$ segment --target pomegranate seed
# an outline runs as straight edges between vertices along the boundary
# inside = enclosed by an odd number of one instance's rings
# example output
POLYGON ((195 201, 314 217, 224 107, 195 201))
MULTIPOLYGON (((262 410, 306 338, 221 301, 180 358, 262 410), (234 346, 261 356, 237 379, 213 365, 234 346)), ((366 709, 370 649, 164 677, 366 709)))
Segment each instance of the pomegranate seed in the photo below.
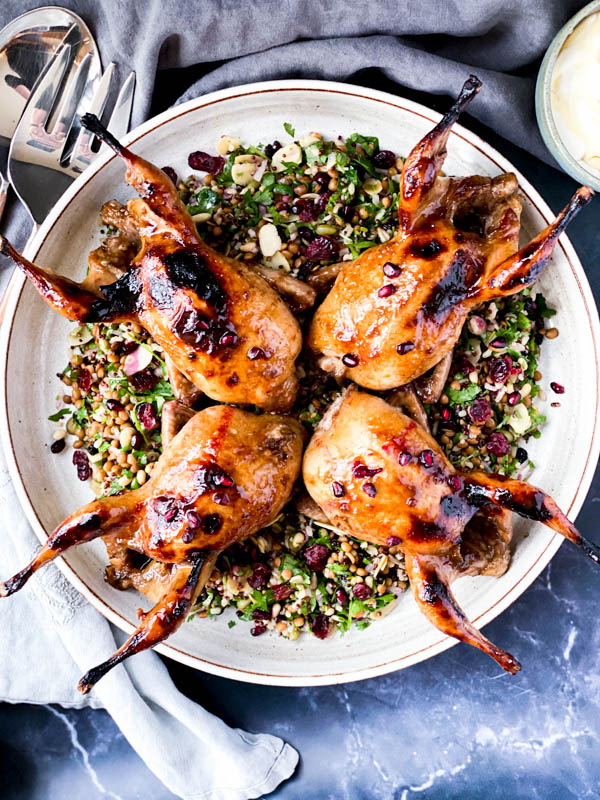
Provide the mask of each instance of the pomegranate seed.
POLYGON ((57 454, 61 452, 65 446, 65 442, 64 438, 53 441, 51 445, 50 444, 50 449, 53 454, 57 454))
POLYGON ((256 609, 252 611, 252 619, 256 621, 257 620, 262 620, 262 621, 270 619, 270 614, 267 612, 260 609, 256 609))
POLYGON ((288 598, 292 593, 293 589, 291 585, 287 584, 280 584, 270 587, 272 588, 275 600, 284 600, 288 598))
POLYGON ((363 464, 355 464, 353 468, 353 476, 359 479, 366 478, 364 477, 369 477, 369 470, 367 466, 363 464))
POLYGON ((445 407, 444 407, 441 412, 442 418, 444 421, 448 421, 452 418, 452 414, 449 408, 445 407))
POLYGON ((469 415, 474 423, 483 423, 492 416, 492 408, 487 400, 478 398, 473 401, 468 410, 469 415))
POLYGON ((158 419, 150 403, 146 402, 138 405, 136 411, 137 416, 143 428, 147 430, 154 429, 158 424, 158 419))
POLYGON ((336 591, 336 597, 338 601, 341 605, 346 605, 348 601, 348 596, 345 590, 341 588, 336 591))
POLYGON ((221 472, 214 475, 213 480, 215 485, 218 486, 232 487, 234 484, 233 478, 225 472, 221 472))
POLYGON ((252 636, 258 636, 262 634, 267 630, 266 626, 262 625, 257 625, 252 628, 251 628, 250 632, 252 636))
POLYGON ((349 511, 349 503, 347 502, 342 502, 341 504, 340 502, 339 509, 340 511, 345 512, 349 511))
POLYGON ((352 353, 346 353, 342 358, 342 363, 346 366, 351 368, 356 367, 359 363, 359 359, 357 355, 352 353))
POLYGON ((422 465, 429 468, 429 467, 433 466, 434 462, 434 454, 432 450, 427 449, 422 451, 419 457, 420 461, 422 465))
POLYGON ((178 510, 176 506, 171 506, 164 512, 164 517, 167 523, 172 522, 176 518, 178 510))
POLYGON ((396 292, 396 287, 392 284, 386 284, 378 290, 378 297, 382 298, 386 298, 392 295, 396 292))
POLYGON ((317 571, 321 571, 326 567, 329 556, 329 549, 324 545, 315 544, 307 548, 304 552, 304 558, 310 569, 317 571))
POLYGON ((401 452, 398 457, 398 462, 401 466, 405 466, 406 465, 410 462, 411 458, 411 454, 407 452, 401 452))
POLYGON ((401 267, 391 262, 386 262, 383 266, 383 271, 386 276, 392 278, 398 277, 402 271, 401 267))
POLYGON ((375 166, 379 169, 388 169, 395 165, 396 159, 394 152, 387 150, 381 150, 373 156, 372 160, 375 166))
POLYGON ((494 455, 499 456, 505 456, 510 450, 510 444, 505 435, 500 432, 494 432, 488 437, 487 447, 488 451, 494 455))
POLYGON ((377 490, 374 484, 370 482, 367 482, 362 485, 363 490, 369 497, 373 498, 377 495, 377 490))
POLYGON ((310 623, 312 633, 319 639, 325 639, 329 635, 330 629, 329 621, 325 614, 320 613, 314 616, 310 623))
POLYGON ((333 481, 331 485, 332 491, 335 497, 343 497, 345 494, 345 488, 343 484, 337 481, 333 481))
POLYGON ((408 353, 416 347, 413 341, 408 341, 397 345, 396 349, 397 349, 398 354, 403 355, 408 353))
POLYGON ((516 453, 516 458, 519 463, 524 463, 527 459, 528 458, 528 454, 526 450, 522 447, 518 447, 516 453))
POLYGON ((554 393, 558 394, 562 394, 565 392, 565 388, 561 384, 554 382, 550 382, 550 386, 554 393))
POLYGON ((520 392, 516 391, 508 395, 507 401, 509 405, 513 405, 513 406, 517 404, 521 398, 520 392))
POLYGON ((248 350, 247 355, 248 359, 253 361, 254 360, 266 358, 266 354, 265 351, 258 347, 252 347, 248 350))
POLYGON ((231 331, 227 331, 220 336, 219 343, 224 346, 232 345, 237 342, 237 335, 231 331))
POLYGON ((447 481, 450 488, 456 491, 460 490, 462 484, 461 480, 459 476, 450 476, 447 481))
POLYGON ((265 146, 264 150, 265 156, 269 159, 271 159, 275 153, 282 147, 281 143, 276 139, 274 142, 265 146))
POLYGON ((175 186, 177 185, 177 174, 173 168, 169 166, 163 166, 162 171, 168 176, 175 186))
POLYGON ((231 498, 227 493, 223 492, 215 492, 213 495, 213 501, 218 504, 223 505, 227 505, 231 502, 231 498))
POLYGON ((490 343, 490 347, 492 347, 496 349, 500 349, 505 347, 506 346, 506 342, 504 338, 502 337, 498 337, 490 343))
POLYGON ((143 438, 140 433, 137 432, 133 434, 131 441, 131 446, 133 450, 139 450, 143 444, 143 438))
POLYGON ((252 575, 248 578, 248 582, 251 587, 255 589, 261 588, 271 573, 269 569, 263 564, 258 563, 254 565, 252 575))
POLYGON ((226 161, 221 156, 213 156, 201 151, 195 151, 188 156, 188 164, 192 169, 209 173, 216 176, 222 172, 226 161))
POLYGON ((106 399, 106 407, 111 411, 119 411, 123 410, 123 406, 119 401, 112 398, 106 399))
POLYGON ((317 172, 313 177, 313 181, 317 183, 322 186, 324 186, 328 184, 330 180, 330 176, 324 172, 317 172))
POLYGON ((354 586, 352 590, 355 597, 360 600, 366 600, 372 595, 372 590, 367 585, 363 583, 359 583, 354 586))
POLYGON ((188 529, 183 532, 181 539, 182 538, 183 543, 188 544, 192 542, 194 538, 194 533, 192 529, 188 529))
POLYGON ((386 541, 386 545, 389 547, 393 547, 397 546, 401 544, 401 538, 396 536, 391 535, 387 537, 386 541))
POLYGON ((214 513, 205 515, 202 521, 202 527, 205 533, 209 534, 213 534, 217 533, 220 529, 223 523, 223 519, 221 515, 217 513, 214 513))

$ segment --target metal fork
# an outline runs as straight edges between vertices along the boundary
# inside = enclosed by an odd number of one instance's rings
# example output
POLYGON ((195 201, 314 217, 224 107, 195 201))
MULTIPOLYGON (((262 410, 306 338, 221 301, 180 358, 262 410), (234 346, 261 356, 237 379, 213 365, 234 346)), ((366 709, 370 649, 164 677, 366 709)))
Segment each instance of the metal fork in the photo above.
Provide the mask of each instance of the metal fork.
MULTIPOLYGON (((49 67, 37 86, 29 101, 13 136, 9 153, 8 168, 10 183, 34 220, 34 230, 40 225, 59 198, 78 175, 94 160, 99 151, 94 151, 93 137, 80 126, 79 117, 87 111, 101 116, 108 101, 115 64, 111 63, 98 82, 89 82, 90 56, 84 58, 72 75, 68 77, 76 50, 69 31, 49 67)), ((135 85, 135 73, 132 72, 121 87, 107 125, 118 138, 127 133, 135 85)))

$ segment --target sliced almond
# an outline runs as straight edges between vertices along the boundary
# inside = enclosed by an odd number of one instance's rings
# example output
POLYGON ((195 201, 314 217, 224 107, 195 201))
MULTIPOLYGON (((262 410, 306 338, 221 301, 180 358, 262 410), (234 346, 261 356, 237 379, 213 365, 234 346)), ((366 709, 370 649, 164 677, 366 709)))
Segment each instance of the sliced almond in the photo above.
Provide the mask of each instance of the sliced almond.
POLYGON ((307 135, 299 139, 299 144, 304 148, 308 147, 320 141, 321 141, 321 135, 314 132, 312 132, 307 135))
POLYGON ((282 269, 286 271, 290 271, 290 267, 289 263, 285 257, 282 253, 278 251, 270 258, 269 262, 269 266, 273 268, 282 269))
POLYGON ((280 250, 282 246, 282 242, 277 229, 275 225, 271 223, 267 223, 261 227, 258 234, 259 244, 262 254, 267 258, 272 256, 280 250))
POLYGON ((373 195, 379 194, 382 189, 382 182, 378 179, 373 177, 369 177, 364 181, 362 185, 362 189, 368 194, 373 195))
POLYGON ((262 160, 257 156, 250 154, 242 154, 235 158, 231 171, 232 178, 237 185, 245 186, 249 184, 253 179, 254 174, 260 165, 262 160))
POLYGON ((300 147, 297 143, 292 143, 285 146, 276 151, 272 158, 272 169, 277 172, 283 171, 285 164, 302 164, 302 151, 300 147))

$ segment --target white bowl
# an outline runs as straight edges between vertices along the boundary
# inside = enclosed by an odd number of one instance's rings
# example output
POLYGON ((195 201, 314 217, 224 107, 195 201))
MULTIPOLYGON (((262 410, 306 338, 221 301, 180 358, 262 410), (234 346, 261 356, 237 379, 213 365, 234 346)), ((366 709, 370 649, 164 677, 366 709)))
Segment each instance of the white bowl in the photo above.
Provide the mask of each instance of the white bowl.
MULTIPOLYGON (((230 134, 248 142, 285 140, 282 122, 292 123, 298 135, 315 129, 330 137, 358 132, 379 135, 382 147, 405 155, 440 116, 421 105, 383 93, 343 84, 309 81, 287 81, 257 84, 216 92, 170 110, 134 130, 125 140, 137 152, 160 165, 172 165, 180 176, 187 174, 187 154, 197 149, 214 152, 219 135, 230 134)), ((66 334, 72 325, 50 310, 21 276, 15 277, 1 336, 1 426, 9 466, 23 508, 40 541, 67 515, 90 498, 89 488, 76 479, 68 451, 58 456, 49 453, 53 424, 47 420, 60 387, 56 377, 67 359, 66 334)), ((396 670, 428 658, 457 643, 436 631, 418 612, 408 592, 389 616, 361 631, 321 641, 307 634, 293 643, 271 634, 251 638, 247 623, 227 628, 228 613, 213 621, 199 620, 186 624, 158 651, 191 666, 237 680, 276 685, 313 685, 351 681, 396 670)), ((570 243, 563 235, 548 268, 539 283, 548 300, 559 311, 553 321, 561 335, 545 344, 540 367, 545 388, 552 379, 567 386, 559 409, 546 408, 549 420, 540 439, 527 446, 537 466, 531 480, 551 493, 573 519, 584 501, 598 456, 598 358, 599 326, 596 308, 583 270, 570 243)), ((78 280, 85 274, 88 253, 98 240, 98 211, 102 202, 113 197, 123 201, 132 194, 123 182, 124 169, 119 159, 107 154, 75 182, 50 214, 25 255, 78 280)), ((534 523, 518 521, 513 564, 503 578, 464 578, 455 586, 459 603, 479 626, 486 624, 512 603, 533 581, 561 545, 561 537, 534 523)), ((136 609, 146 601, 134 591, 119 592, 102 579, 107 556, 100 541, 72 550, 59 565, 69 580, 108 619, 129 633, 136 625, 136 609)), ((457 125, 449 138, 446 172, 458 175, 495 175, 514 167, 477 136, 457 125)), ((532 186, 517 172, 523 196, 523 240, 540 231, 554 215, 532 186)))

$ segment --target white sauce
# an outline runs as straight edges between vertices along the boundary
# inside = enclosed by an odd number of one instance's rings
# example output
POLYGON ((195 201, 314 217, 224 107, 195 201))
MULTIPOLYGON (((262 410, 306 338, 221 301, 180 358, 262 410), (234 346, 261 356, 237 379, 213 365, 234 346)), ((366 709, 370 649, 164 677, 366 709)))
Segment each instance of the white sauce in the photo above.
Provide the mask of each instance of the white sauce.
POLYGON ((572 156, 584 166, 600 176, 600 12, 595 12, 578 24, 566 40, 556 60, 551 83, 551 102, 554 119, 561 139, 572 156))

